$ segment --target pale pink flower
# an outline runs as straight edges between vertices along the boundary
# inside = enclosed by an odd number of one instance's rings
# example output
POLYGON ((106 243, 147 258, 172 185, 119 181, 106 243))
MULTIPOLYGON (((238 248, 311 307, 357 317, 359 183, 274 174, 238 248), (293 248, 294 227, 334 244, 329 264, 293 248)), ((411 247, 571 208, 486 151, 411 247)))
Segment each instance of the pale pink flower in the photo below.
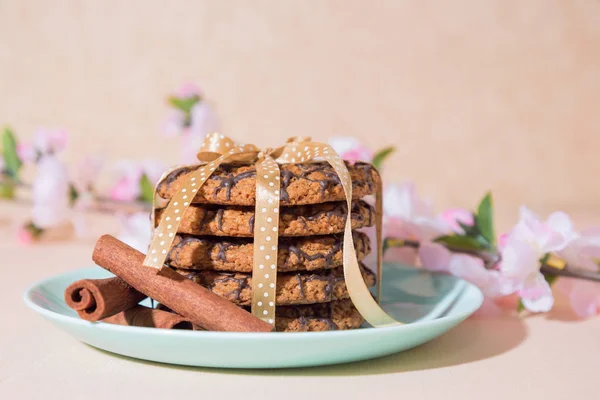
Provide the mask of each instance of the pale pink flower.
POLYGON ((333 137, 328 140, 329 143, 342 159, 350 161, 364 161, 369 162, 372 160, 374 153, 357 139, 352 137, 333 137))
POLYGON ((55 154, 63 151, 66 147, 68 139, 68 133, 62 129, 38 129, 34 135, 33 143, 19 143, 17 146, 17 154, 20 160, 25 163, 31 163, 37 161, 40 156, 47 154, 55 154))
POLYGON ((551 288, 540 271, 540 260, 547 252, 555 252, 563 250, 574 237, 573 227, 570 219, 566 214, 559 212, 551 214, 544 223, 526 207, 522 207, 520 213, 520 220, 510 233, 502 250, 502 262, 500 268, 501 273, 510 280, 518 292, 523 304, 530 312, 546 312, 552 308, 554 301, 551 288))
POLYGON ((141 192, 140 181, 143 173, 140 167, 136 166, 133 164, 121 164, 120 167, 121 174, 114 185, 110 189, 109 195, 112 200, 119 201, 129 201, 127 202, 135 201, 139 197, 141 192))
POLYGON ((189 82, 187 82, 180 86, 174 94, 175 97, 182 98, 188 98, 196 96, 200 97, 202 94, 201 90, 196 84, 189 82))
POLYGON ((0 174, 1 176, 4 171, 5 166, 5 162, 3 157, 0 153, 0 174))
POLYGON ((81 238, 88 236, 87 212, 95 207, 97 203, 95 198, 94 191, 101 169, 104 163, 104 158, 98 155, 86 156, 77 163, 72 175, 71 182, 77 194, 77 197, 72 205, 71 220, 76 236, 81 238))
POLYGON ((198 163, 197 154, 206 136, 210 133, 219 131, 219 122, 216 114, 210 104, 203 102, 195 104, 191 111, 191 122, 186 134, 183 139, 182 158, 182 163, 187 164, 193 164, 198 163))
MULTIPOLYGON (((564 249, 557 252, 558 256, 562 257, 567 263, 567 269, 578 269, 600 273, 600 228, 595 227, 585 230, 575 236, 564 249)), ((560 278, 557 283, 557 287, 567 295, 573 309, 579 316, 583 318, 595 315, 600 312, 600 284, 598 283, 581 280, 568 279, 560 278)))
POLYGON ((56 153, 63 151, 66 147, 68 139, 68 133, 62 129, 38 129, 35 134, 33 143, 36 150, 43 154, 56 153))
POLYGON ((79 195, 92 191, 97 182, 101 170, 104 164, 104 157, 97 155, 89 155, 91 156, 86 156, 76 164, 71 178, 71 182, 75 188, 79 195))
POLYGON ((486 296, 495 297, 506 295, 512 293, 512 286, 508 280, 496 269, 486 269, 483 261, 481 258, 465 254, 452 252, 442 245, 437 243, 428 242, 421 244, 419 251, 419 256, 422 266, 427 269, 440 272, 445 272, 465 280, 479 287, 486 296))
POLYGON ((17 232, 17 242, 20 244, 24 246, 28 246, 32 244, 35 240, 33 233, 28 229, 26 229, 28 228, 24 226, 19 228, 17 232))
POLYGON ((474 218, 473 213, 467 210, 458 208, 454 208, 444 211, 441 215, 441 219, 445 221, 446 223, 454 233, 460 234, 464 234, 464 230, 459 224, 460 221, 463 225, 472 226, 474 225, 474 218))
POLYGON ((586 318, 600 314, 600 283, 577 279, 564 278, 560 278, 555 285, 557 289, 565 294, 570 302, 571 306, 578 316, 582 318, 586 318))
POLYGON ((34 225, 40 228, 47 228, 59 225, 67 221, 69 209, 69 180, 67 171, 63 163, 58 160, 54 155, 48 154, 42 156, 38 162, 37 174, 33 182, 32 189, 33 206, 32 213, 32 221, 34 225))
MULTIPOLYGON (((387 238, 410 240, 418 242, 422 244, 430 241, 437 237, 449 232, 448 226, 439 218, 435 216, 430 202, 422 199, 418 196, 413 183, 406 183, 400 186, 392 184, 385 187, 383 203, 384 211, 384 219, 383 236, 387 238)), ((415 248, 403 247, 405 248, 391 248, 386 251, 384 261, 401 262, 407 264, 416 264, 418 252, 415 248)))
POLYGON ((590 228, 581 232, 580 234, 575 234, 566 247, 557 253, 558 255, 564 259, 570 267, 583 269, 596 272, 600 270, 599 264, 600 262, 600 228, 590 228))
POLYGON ((189 128, 186 124, 186 117, 185 113, 181 110, 177 109, 171 109, 169 113, 163 127, 163 132, 166 137, 173 137, 183 135, 187 135, 189 128))
POLYGON ((22 143, 18 143, 16 149, 17 155, 22 163, 32 163, 36 161, 38 153, 33 144, 22 143))
POLYGON ((118 217, 121 224, 121 230, 118 236, 119 239, 130 246, 145 254, 148 250, 151 239, 151 221, 148 213, 141 212, 127 215, 125 214, 118 214, 118 217))
POLYGON ((448 225, 440 218, 435 216, 430 201, 420 198, 416 192, 414 184, 410 183, 405 183, 399 186, 392 184, 387 186, 384 192, 383 198, 384 220, 384 236, 389 237, 414 240, 423 242, 428 241, 450 232, 448 225))
POLYGON ((128 160, 124 160, 117 163, 116 167, 117 173, 116 181, 110 190, 110 199, 117 201, 134 201, 140 197, 141 193, 140 181, 145 174, 152 184, 156 184, 165 170, 164 164, 160 161, 148 160, 138 163, 128 160))

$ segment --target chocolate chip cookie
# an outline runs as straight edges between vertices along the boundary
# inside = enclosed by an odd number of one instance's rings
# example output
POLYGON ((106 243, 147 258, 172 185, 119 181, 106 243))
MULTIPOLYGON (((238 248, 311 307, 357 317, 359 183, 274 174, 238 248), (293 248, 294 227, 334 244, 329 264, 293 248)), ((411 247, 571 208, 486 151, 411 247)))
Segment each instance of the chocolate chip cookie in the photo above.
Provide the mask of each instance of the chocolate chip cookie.
POLYGON ((310 305, 290 306, 281 306, 276 308, 276 321, 275 323, 276 331, 289 332, 323 331, 357 329, 364 322, 364 318, 360 314, 349 299, 342 300, 310 305))
MULTIPOLYGON (((306 305, 276 306, 276 316, 275 329, 279 332, 296 332, 319 331, 344 330, 355 329, 359 328, 364 321, 364 319, 349 299, 345 299, 331 302, 306 305)), ((160 303, 157 308, 166 311, 173 312, 160 303)), ((203 330, 199 326, 194 329, 203 330)), ((249 311, 250 307, 244 307, 249 311)))
MULTIPOLYGON (((188 235, 177 235, 166 261, 172 267, 181 269, 200 270, 211 270, 252 273, 254 247, 253 240, 248 238, 235 238, 199 237, 188 235)), ((343 236, 339 234, 313 237, 285 238, 280 239, 278 249, 278 259, 277 263, 279 272, 299 271, 304 270, 308 271, 333 268, 343 265, 342 253, 343 236)), ((358 260, 362 260, 371 250, 368 236, 360 232, 354 232, 353 237, 358 260)))
MULTIPOLYGON (((281 206, 292 205, 302 205, 345 200, 345 194, 339 178, 332 167, 328 163, 322 162, 301 164, 280 164, 280 202, 281 206)), ((255 205, 256 177, 256 170, 254 165, 222 164, 201 187, 192 202, 200 203, 247 206, 255 205)), ((373 194, 380 179, 379 173, 371 164, 360 162, 352 163, 346 162, 353 184, 352 194, 354 199, 373 194)), ((165 199, 169 199, 182 188, 183 183, 190 173, 200 166, 194 167, 183 167, 172 172, 158 185, 158 194, 165 199)))
MULTIPOLYGON (((348 298, 348 294, 342 267, 325 270, 314 273, 281 273, 277 275, 276 294, 276 304, 281 305, 321 303, 348 298)), ((250 306, 252 299, 252 279, 251 274, 207 271, 176 270, 177 272, 209 289, 213 292, 241 306, 250 306)), ((366 284, 370 287, 375 285, 376 279, 372 271, 361 264, 361 271, 366 284)))
MULTIPOLYGON (((194 235, 205 235, 243 237, 252 237, 254 233, 255 212, 254 208, 211 205, 192 205, 184 213, 177 232, 194 235)), ((282 208, 280 212, 280 218, 278 231, 280 236, 299 236, 324 235, 344 232, 347 209, 345 201, 320 204, 282 208)), ((363 200, 353 202, 351 213, 352 230, 373 225, 375 218, 374 208, 363 200)), ((156 221, 160 221, 162 209, 157 209, 156 214, 156 221)))

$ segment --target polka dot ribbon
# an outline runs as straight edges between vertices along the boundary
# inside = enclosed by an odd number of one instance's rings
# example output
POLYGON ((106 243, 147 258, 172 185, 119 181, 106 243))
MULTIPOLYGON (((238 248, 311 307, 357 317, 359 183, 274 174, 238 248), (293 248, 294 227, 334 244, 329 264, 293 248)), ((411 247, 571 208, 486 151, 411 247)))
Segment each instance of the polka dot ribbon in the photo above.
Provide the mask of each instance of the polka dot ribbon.
MULTIPOLYGON (((202 145, 198 157, 202 164, 198 169, 189 174, 181 189, 171 199, 161 214, 160 222, 155 229, 148 253, 143 265, 160 270, 165 267, 165 261, 182 218, 198 190, 218 167, 222 162, 238 162, 256 164, 256 196, 254 234, 254 258, 252 280, 252 314, 274 326, 275 318, 280 184, 279 164, 308 162, 316 158, 324 159, 333 167, 340 179, 346 196, 347 212, 343 243, 343 266, 346 285, 351 299, 365 320, 375 327, 391 326, 401 324, 390 316, 380 307, 371 294, 363 279, 354 247, 351 224, 352 194, 352 184, 350 175, 343 161, 330 145, 312 142, 309 137, 291 137, 284 146, 274 149, 266 149, 262 150, 251 144, 237 145, 227 137, 215 133, 207 136, 202 145)), ((376 210, 379 282, 381 278, 381 184, 378 188, 376 210)))

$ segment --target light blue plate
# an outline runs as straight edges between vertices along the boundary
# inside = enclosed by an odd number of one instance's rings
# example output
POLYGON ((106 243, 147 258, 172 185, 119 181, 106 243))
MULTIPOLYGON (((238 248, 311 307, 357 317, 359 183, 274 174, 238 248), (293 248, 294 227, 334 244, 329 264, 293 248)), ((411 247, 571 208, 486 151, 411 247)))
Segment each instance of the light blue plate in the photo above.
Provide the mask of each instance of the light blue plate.
POLYGON ((64 303, 63 296, 65 288, 74 281, 86 278, 105 278, 113 275, 98 267, 86 268, 51 277, 32 286, 25 294, 24 299, 28 306, 79 340, 103 350, 131 357, 165 363, 195 366, 230 368, 279 368, 327 365, 375 358, 405 350, 426 342, 444 333, 461 322, 479 308, 484 297, 478 288, 462 280, 446 275, 436 274, 388 263, 385 268, 382 305, 386 311, 408 324, 401 326, 385 328, 365 327, 361 329, 344 331, 289 333, 244 333, 168 330, 113 325, 102 323, 93 323, 82 320, 64 303))

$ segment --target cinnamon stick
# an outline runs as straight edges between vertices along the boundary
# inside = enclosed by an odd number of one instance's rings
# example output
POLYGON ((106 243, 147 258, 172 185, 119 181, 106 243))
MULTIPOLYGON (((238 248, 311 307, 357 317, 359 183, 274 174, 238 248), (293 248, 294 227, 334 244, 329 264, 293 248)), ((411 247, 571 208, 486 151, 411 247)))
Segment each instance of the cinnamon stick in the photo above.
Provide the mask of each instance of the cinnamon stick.
POLYGON ((126 244, 109 235, 104 235, 97 241, 92 258, 100 266, 115 274, 140 292, 158 301, 177 313, 185 317, 194 323, 207 330, 219 331, 268 332, 272 329, 270 325, 223 298, 167 268, 162 269, 161 274, 154 268, 143 266, 144 255, 126 244))
POLYGON ((145 307, 139 305, 118 313, 107 318, 101 320, 101 322, 112 324, 132 326, 157 328, 168 329, 193 330, 194 327, 191 321, 179 315, 166 311, 145 307))
POLYGON ((147 296, 139 292, 118 277, 102 279, 86 279, 75 282, 68 286, 64 295, 66 304, 77 312, 82 319, 90 321, 97 321, 111 316, 134 307, 147 296))

